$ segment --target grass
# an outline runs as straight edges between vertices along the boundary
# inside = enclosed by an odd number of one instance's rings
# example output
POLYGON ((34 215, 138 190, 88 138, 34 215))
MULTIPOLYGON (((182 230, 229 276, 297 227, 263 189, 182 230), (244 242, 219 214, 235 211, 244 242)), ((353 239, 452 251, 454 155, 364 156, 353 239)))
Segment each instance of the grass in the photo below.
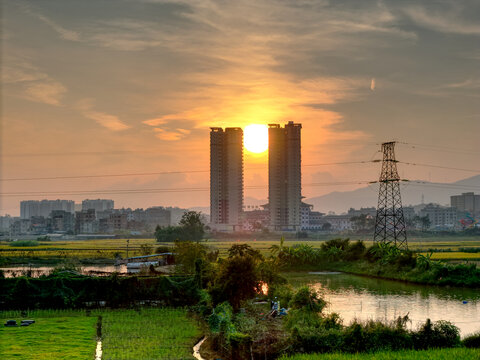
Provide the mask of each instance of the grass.
POLYGON ((20 312, 2 312, 0 317, 2 321, 0 332, 0 359, 29 359, 35 360, 66 359, 94 359, 96 340, 95 342, 97 317, 86 317, 85 312, 71 311, 31 311, 26 318, 20 316, 20 312), (33 319, 37 322, 27 327, 4 327, 3 323, 10 319, 15 319, 19 324, 21 319, 33 319))
MULTIPOLYGON (((160 308, 145 308, 137 310, 95 310, 87 317, 85 311, 73 310, 39 310, 29 312, 27 319, 34 319, 36 323, 27 327, 0 327, 0 359, 44 360, 49 359, 94 359, 96 344, 96 327, 98 316, 102 316, 102 360, 117 360, 192 359, 192 347, 201 335, 201 331, 194 320, 188 317, 186 309, 160 308)), ((19 323, 22 318, 19 311, 0 312, 0 317, 3 323, 7 320, 14 319, 19 323)))
POLYGON ((186 310, 165 308, 163 309, 143 309, 139 311, 131 310, 116 310, 104 313, 102 323, 102 339, 103 353, 102 360, 112 360, 143 359, 147 360, 160 359, 193 359, 192 352, 192 347, 201 334, 193 319, 187 317, 186 310))
POLYGON ((450 360, 454 359, 471 360, 480 360, 480 351, 477 349, 453 348, 451 349, 439 349, 419 351, 412 350, 395 352, 391 351, 371 354, 299 354, 291 356, 284 356, 279 359, 282 360, 394 360, 450 360))

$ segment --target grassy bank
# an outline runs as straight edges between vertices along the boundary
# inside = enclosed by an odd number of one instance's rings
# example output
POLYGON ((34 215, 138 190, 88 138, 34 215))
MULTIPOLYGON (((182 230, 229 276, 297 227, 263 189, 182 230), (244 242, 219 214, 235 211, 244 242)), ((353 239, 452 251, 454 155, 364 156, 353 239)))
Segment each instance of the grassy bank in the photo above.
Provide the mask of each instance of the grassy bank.
POLYGON ((282 360, 394 360, 449 360, 453 359, 472 360, 476 360, 480 359, 480 353, 478 349, 452 348, 454 349, 441 349, 418 351, 402 351, 394 352, 390 351, 371 354, 299 354, 291 356, 284 356, 279 359, 282 360))
POLYGON ((413 268, 400 268, 396 266, 386 265, 375 263, 374 264, 364 261, 356 261, 352 262, 330 262, 322 264, 321 269, 324 270, 337 271, 366 276, 423 284, 443 286, 480 287, 480 277, 477 275, 478 271, 473 268, 470 269, 468 265, 456 265, 456 267, 450 269, 446 266, 438 269, 434 267, 429 269, 413 268), (460 272, 459 268, 463 269, 460 272))

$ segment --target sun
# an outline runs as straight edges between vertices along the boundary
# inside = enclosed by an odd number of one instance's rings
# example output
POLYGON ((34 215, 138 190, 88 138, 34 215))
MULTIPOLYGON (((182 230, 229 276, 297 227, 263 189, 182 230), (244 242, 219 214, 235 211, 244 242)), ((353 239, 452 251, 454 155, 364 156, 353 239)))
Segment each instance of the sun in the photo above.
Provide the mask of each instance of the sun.
POLYGON ((244 128, 244 147, 249 151, 255 153, 261 153, 265 152, 268 148, 268 129, 266 125, 255 124, 251 124, 244 128))

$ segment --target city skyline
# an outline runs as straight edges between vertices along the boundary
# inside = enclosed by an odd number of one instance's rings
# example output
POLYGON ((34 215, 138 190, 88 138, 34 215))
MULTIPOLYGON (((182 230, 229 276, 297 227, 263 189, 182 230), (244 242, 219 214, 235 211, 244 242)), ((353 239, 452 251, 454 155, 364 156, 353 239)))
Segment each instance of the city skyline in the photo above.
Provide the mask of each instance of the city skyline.
MULTIPOLYGON (((215 2, 142 0, 119 2, 92 2, 86 7, 75 1, 26 1, 2 2, 2 34, 1 195, 0 214, 19 214, 19 201, 24 199, 63 198, 78 201, 86 197, 110 196, 120 207, 147 207, 157 205, 188 207, 209 206, 208 135, 210 126, 228 127, 293 121, 304 125, 302 143, 303 183, 329 183, 323 186, 304 186, 303 193, 308 199, 336 191, 354 190, 365 185, 340 183, 377 180, 379 163, 338 164, 374 160, 381 142, 398 139, 397 158, 403 162, 467 169, 463 171, 416 165, 398 164, 401 178, 451 183, 472 176, 479 153, 478 138, 480 123, 478 66, 480 59, 478 16, 480 4, 473 1, 416 2, 374 1, 244 1, 221 5, 215 2), (118 190, 167 189, 208 189, 203 191, 123 193, 118 190), (121 176, 67 178, 100 174, 121 176), (127 175, 170 172, 162 175, 127 175), (78 190, 86 193, 68 195, 78 190)), ((245 153, 245 184, 258 184, 256 189, 246 187, 244 196, 266 200, 268 192, 267 154, 245 153)))

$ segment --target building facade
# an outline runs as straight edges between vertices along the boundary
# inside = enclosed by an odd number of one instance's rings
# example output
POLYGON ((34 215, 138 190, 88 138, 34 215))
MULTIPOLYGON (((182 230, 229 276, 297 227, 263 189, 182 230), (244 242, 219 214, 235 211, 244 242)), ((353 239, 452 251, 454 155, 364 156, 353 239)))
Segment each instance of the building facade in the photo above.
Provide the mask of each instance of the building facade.
POLYGON ((20 219, 29 219, 35 216, 42 216, 46 218, 49 217, 51 212, 57 210, 62 210, 71 213, 75 213, 75 205, 74 201, 70 200, 58 200, 28 200, 20 202, 20 219))
POLYGON ((471 216, 476 217, 480 216, 480 195, 477 195, 472 192, 462 193, 461 195, 457 195, 451 196, 451 207, 455 207, 459 212, 469 213, 471 216))
POLYGON ((420 211, 420 217, 428 217, 430 221, 430 228, 434 229, 443 230, 450 230, 456 227, 458 223, 457 218, 457 209, 454 207, 444 207, 439 205, 433 204, 429 204, 420 211))
POLYGON ((222 231, 234 231, 241 230, 242 226, 243 198, 243 130, 240 128, 225 128, 213 127, 210 133, 210 226, 213 230, 222 231))
POLYGON ((82 210, 85 210, 94 209, 97 213, 114 209, 114 201, 109 199, 86 199, 82 201, 82 210))
POLYGON ((278 124, 269 124, 268 134, 269 138, 269 152, 268 156, 269 168, 269 194, 270 226, 273 231, 299 231, 301 227, 301 130, 301 124, 296 124, 291 121, 283 128, 278 124))

